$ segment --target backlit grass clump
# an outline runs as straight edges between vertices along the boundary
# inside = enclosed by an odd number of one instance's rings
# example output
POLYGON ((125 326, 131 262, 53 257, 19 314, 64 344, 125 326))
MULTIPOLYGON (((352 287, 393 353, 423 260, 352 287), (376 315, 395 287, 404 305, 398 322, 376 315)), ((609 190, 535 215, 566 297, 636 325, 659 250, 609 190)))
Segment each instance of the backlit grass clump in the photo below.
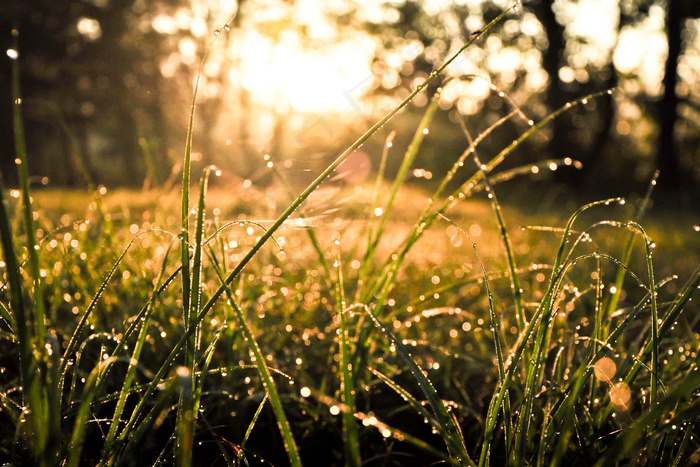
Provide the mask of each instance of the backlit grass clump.
MULTIPOLYGON (((208 182, 218 171, 210 166, 201 174, 196 199, 191 199, 190 162, 195 94, 185 152, 179 214, 167 193, 120 217, 107 205, 111 199, 102 188, 87 196, 90 204, 72 215, 39 209, 31 197, 22 123, 17 60, 13 62, 14 124, 20 188, 9 192, 0 186, 3 291, 0 297, 1 415, 0 459, 19 465, 248 465, 266 463, 277 465, 424 465, 440 462, 461 465, 612 465, 623 464, 688 465, 700 460, 697 432, 699 393, 697 310, 691 300, 700 283, 700 268, 683 278, 654 276, 655 246, 640 223, 654 186, 634 208, 618 198, 584 204, 563 225, 512 232, 498 200, 495 185, 516 175, 579 164, 567 158, 505 171, 498 170, 520 145, 564 111, 596 96, 573 101, 539 122, 529 121, 518 108, 474 138, 462 127, 469 144, 430 196, 417 202, 404 183, 437 110, 438 96, 433 96, 393 182, 385 186, 382 162, 375 185, 358 187, 364 198, 352 207, 360 218, 343 219, 342 210, 321 222, 305 212, 306 202, 338 167, 444 70, 456 54, 336 159, 297 197, 291 191, 283 173, 271 164, 279 179, 278 202, 289 195, 285 210, 273 221, 262 221, 266 197, 230 192, 207 197, 208 182), (505 121, 521 119, 523 134, 496 155, 479 154, 479 144, 505 121), (404 209, 406 195, 420 206, 409 225, 393 216, 404 209), (467 225, 475 211, 494 231, 467 225), (245 204, 229 197, 247 196, 247 215, 237 212, 245 204), (479 192, 487 205, 466 199, 479 192)), ((395 156, 386 143, 382 161, 395 156)))

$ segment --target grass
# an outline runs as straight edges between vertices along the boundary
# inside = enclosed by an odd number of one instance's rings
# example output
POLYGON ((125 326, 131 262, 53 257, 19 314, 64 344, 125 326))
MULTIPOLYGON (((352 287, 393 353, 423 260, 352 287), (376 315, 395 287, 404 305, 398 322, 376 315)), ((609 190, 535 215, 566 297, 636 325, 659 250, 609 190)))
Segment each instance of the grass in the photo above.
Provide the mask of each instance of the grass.
MULTIPOLYGON (((21 186, 3 200, 0 220, 3 254, 1 413, 0 457, 15 464, 70 465, 175 464, 179 465, 338 464, 422 465, 438 462, 459 465, 637 464, 688 465, 700 460, 697 430, 700 377, 697 305, 691 300, 700 283, 696 233, 689 227, 669 232, 668 223, 643 227, 653 189, 633 203, 617 198, 586 203, 563 218, 523 214, 522 200, 500 202, 501 187, 519 187, 508 179, 534 171, 532 165, 503 172, 500 163, 516 158, 519 146, 561 113, 595 95, 571 103, 539 122, 529 121, 518 108, 472 139, 466 123, 461 129, 469 141, 462 156, 428 193, 407 183, 406 176, 426 137, 438 102, 434 96, 393 181, 384 184, 382 168, 375 183, 351 187, 319 188, 343 161, 391 119, 450 62, 364 134, 295 198, 283 172, 272 166, 279 182, 264 193, 253 187, 234 192, 216 187, 216 168, 202 173, 195 206, 190 201, 191 124, 188 133, 181 192, 109 192, 102 187, 90 194, 30 190, 23 140, 19 83, 15 74, 15 126, 21 186), (522 135, 494 156, 479 153, 479 143, 509 119, 522 126, 522 135), (290 199, 277 218, 269 221, 270 205, 290 199), (664 238, 673 238, 673 249, 665 250, 664 238), (453 181, 457 174, 468 174, 458 186, 453 181), (675 272, 682 277, 659 275, 659 270, 675 272)), ((537 172, 577 164, 566 159, 537 163, 537 172)), ((386 143, 382 160, 396 156, 386 143)))

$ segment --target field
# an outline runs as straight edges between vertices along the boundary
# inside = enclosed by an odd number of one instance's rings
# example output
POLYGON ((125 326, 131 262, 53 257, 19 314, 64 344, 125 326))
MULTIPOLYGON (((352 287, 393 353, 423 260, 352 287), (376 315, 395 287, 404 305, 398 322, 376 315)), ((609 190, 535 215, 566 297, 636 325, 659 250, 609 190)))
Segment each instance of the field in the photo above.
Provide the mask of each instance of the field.
POLYGON ((563 158, 502 171, 499 164, 559 114, 596 96, 584 96, 538 122, 523 122, 522 136, 495 155, 480 154, 477 148, 490 129, 475 138, 449 172, 428 187, 405 181, 439 104, 433 97, 406 153, 394 154, 387 140, 382 159, 403 157, 396 177, 386 177, 381 164, 374 182, 358 185, 334 179, 338 168, 434 78, 437 72, 328 166, 305 190, 291 188, 285 174, 270 157, 265 161, 275 181, 266 185, 232 181, 213 167, 203 169, 197 190, 192 185, 190 125, 180 190, 125 191, 96 187, 86 193, 31 188, 22 138, 19 87, 15 80, 15 121, 20 187, 3 192, 1 218, 4 288, 2 295, 0 458, 15 465, 431 465, 691 465, 700 461, 699 428, 700 381, 697 291, 700 284, 700 220, 692 214, 654 209, 653 179, 647 192, 602 200, 566 200, 556 196, 555 187, 533 188, 526 175, 575 168, 578 162, 563 158), (469 174, 457 184, 455 174, 469 174))

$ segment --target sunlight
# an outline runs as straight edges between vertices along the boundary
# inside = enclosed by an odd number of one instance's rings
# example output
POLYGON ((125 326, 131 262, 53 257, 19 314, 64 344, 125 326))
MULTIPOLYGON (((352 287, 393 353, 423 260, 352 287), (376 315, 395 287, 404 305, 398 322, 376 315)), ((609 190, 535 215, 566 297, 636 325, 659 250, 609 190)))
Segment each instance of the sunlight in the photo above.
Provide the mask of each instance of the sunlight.
POLYGON ((298 112, 346 112, 354 109, 353 95, 364 94, 360 88, 371 79, 370 59, 377 45, 375 40, 363 34, 341 41, 328 44, 322 48, 310 49, 303 46, 301 38, 292 30, 281 34, 277 43, 255 31, 249 31, 243 36, 240 44, 233 45, 240 50, 241 66, 230 73, 231 84, 240 84, 252 94, 251 98, 259 104, 279 109, 289 106, 298 112))

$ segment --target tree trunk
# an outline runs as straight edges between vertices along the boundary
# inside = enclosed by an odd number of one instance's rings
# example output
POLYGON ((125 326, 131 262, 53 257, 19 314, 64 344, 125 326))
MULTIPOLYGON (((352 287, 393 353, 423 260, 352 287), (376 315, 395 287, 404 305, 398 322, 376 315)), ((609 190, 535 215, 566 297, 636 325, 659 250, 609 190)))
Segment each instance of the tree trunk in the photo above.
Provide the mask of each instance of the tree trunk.
MULTIPOLYGON (((549 78, 547 89, 545 93, 545 101, 550 112, 562 107, 569 100, 570 96, 566 91, 559 75, 559 69, 565 62, 564 57, 566 42, 564 35, 565 27, 557 21, 550 1, 543 0, 532 5, 533 10, 546 31, 548 46, 542 57, 542 66, 549 78)), ((570 139, 574 130, 571 124, 569 115, 564 114, 554 120, 551 125, 552 135, 546 149, 548 157, 555 158, 571 157, 575 159, 580 159, 580 151, 576 151, 577 146, 572 144, 570 139)), ((570 183, 580 179, 577 175, 567 171, 566 178, 562 181, 570 183)), ((559 179, 564 174, 558 174, 559 179)))
POLYGON ((660 171, 659 186, 663 191, 679 191, 681 180, 677 151, 674 138, 674 129, 678 116, 678 98, 675 91, 677 82, 677 67, 681 52, 681 37, 682 25, 681 0, 667 0, 666 30, 668 45, 668 55, 665 66, 665 73, 663 81, 663 96, 659 106, 659 125, 660 133, 657 148, 657 166, 660 171))

